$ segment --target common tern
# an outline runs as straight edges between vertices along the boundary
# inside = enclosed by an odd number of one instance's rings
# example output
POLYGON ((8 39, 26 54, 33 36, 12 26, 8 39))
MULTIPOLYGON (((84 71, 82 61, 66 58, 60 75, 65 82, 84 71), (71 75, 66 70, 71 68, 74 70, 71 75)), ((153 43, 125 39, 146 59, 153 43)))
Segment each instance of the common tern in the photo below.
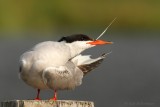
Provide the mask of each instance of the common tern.
POLYGON ((63 37, 58 41, 48 41, 42 42, 34 46, 33 48, 26 52, 21 55, 20 60, 20 72, 19 70, 20 77, 25 83, 34 88, 38 90, 37 93, 35 100, 40 100, 40 90, 43 89, 49 89, 54 90, 54 95, 52 99, 57 101, 57 90, 66 90, 73 89, 77 86, 81 85, 82 83, 82 78, 89 72, 98 66, 103 60, 106 56, 106 54, 102 54, 100 57, 93 59, 88 55, 81 55, 82 52, 87 49, 97 46, 97 45, 112 44, 112 42, 108 41, 99 40, 95 40, 86 35, 82 34, 77 34, 75 35, 74 35, 63 37))

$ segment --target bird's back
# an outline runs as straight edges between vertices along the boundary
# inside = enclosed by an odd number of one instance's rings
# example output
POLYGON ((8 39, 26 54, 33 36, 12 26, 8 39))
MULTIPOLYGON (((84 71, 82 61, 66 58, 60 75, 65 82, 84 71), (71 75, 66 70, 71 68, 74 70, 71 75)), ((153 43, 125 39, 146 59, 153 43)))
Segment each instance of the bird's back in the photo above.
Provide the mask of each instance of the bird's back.
MULTIPOLYGON (((36 45, 33 49, 34 52, 36 52, 36 56, 37 56, 38 56, 38 59, 38 60, 42 60, 48 63, 46 64, 50 66, 51 63, 52 65, 53 66, 59 66, 63 65, 70 59, 71 55, 69 47, 67 46, 62 42, 61 43, 59 42, 46 41, 48 42, 43 42, 39 44, 36 45)), ((37 57, 35 57, 36 59, 37 57)))
POLYGON ((23 61, 27 61, 25 62, 30 63, 30 65, 34 64, 38 61, 40 61, 44 63, 44 65, 49 66, 60 66, 65 64, 68 60, 69 58, 70 60, 70 51, 69 47, 68 47, 63 43, 48 41, 47 42, 43 42, 38 44, 29 51, 26 52, 22 55, 20 60, 23 61))

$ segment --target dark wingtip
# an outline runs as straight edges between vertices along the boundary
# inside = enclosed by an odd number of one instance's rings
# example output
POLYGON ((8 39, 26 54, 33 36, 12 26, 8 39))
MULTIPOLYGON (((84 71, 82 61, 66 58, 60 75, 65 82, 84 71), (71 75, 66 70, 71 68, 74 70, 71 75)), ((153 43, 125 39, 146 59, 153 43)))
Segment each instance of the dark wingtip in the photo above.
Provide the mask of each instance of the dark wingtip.
POLYGON ((104 53, 100 56, 102 57, 106 57, 107 55, 108 54, 104 53))
POLYGON ((104 53, 100 56, 104 58, 111 53, 113 52, 111 51, 112 52, 104 53))
POLYGON ((79 65, 78 67, 81 71, 82 69, 83 74, 85 75, 100 65, 104 59, 105 57, 106 59, 107 53, 103 53, 100 57, 102 57, 100 59, 92 63, 88 64, 79 65))

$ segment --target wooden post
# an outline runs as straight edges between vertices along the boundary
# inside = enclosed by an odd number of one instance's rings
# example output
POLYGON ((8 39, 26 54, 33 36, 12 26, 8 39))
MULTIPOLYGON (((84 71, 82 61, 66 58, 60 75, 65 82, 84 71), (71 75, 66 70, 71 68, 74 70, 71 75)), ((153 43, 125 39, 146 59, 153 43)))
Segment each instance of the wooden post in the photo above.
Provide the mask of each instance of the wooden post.
POLYGON ((68 100, 59 100, 55 101, 51 100, 42 100, 38 101, 34 100, 13 100, 11 101, 7 101, 1 102, 1 107, 94 107, 94 103, 90 101, 84 101, 68 100))

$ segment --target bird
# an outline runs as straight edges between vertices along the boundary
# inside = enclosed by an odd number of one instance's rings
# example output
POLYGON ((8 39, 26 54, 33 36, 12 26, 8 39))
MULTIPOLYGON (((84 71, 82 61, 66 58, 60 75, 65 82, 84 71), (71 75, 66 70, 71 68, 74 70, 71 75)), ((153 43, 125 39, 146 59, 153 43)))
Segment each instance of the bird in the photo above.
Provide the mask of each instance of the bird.
POLYGON ((54 90, 54 94, 51 100, 57 100, 57 90, 72 90, 76 87, 81 85, 83 77, 88 73, 100 65, 103 60, 105 59, 107 54, 105 53, 100 56, 96 58, 91 58, 91 55, 82 55, 81 53, 85 50, 94 47, 98 45, 112 44, 112 42, 110 41, 99 40, 95 40, 84 34, 75 34, 73 35, 61 37, 58 41, 46 41, 39 43, 34 46, 29 50, 23 53, 20 57, 20 61, 19 74, 21 79, 28 85, 36 89, 37 89, 37 95, 35 99, 36 100, 41 100, 40 95, 40 90, 42 90, 49 89, 54 90))

